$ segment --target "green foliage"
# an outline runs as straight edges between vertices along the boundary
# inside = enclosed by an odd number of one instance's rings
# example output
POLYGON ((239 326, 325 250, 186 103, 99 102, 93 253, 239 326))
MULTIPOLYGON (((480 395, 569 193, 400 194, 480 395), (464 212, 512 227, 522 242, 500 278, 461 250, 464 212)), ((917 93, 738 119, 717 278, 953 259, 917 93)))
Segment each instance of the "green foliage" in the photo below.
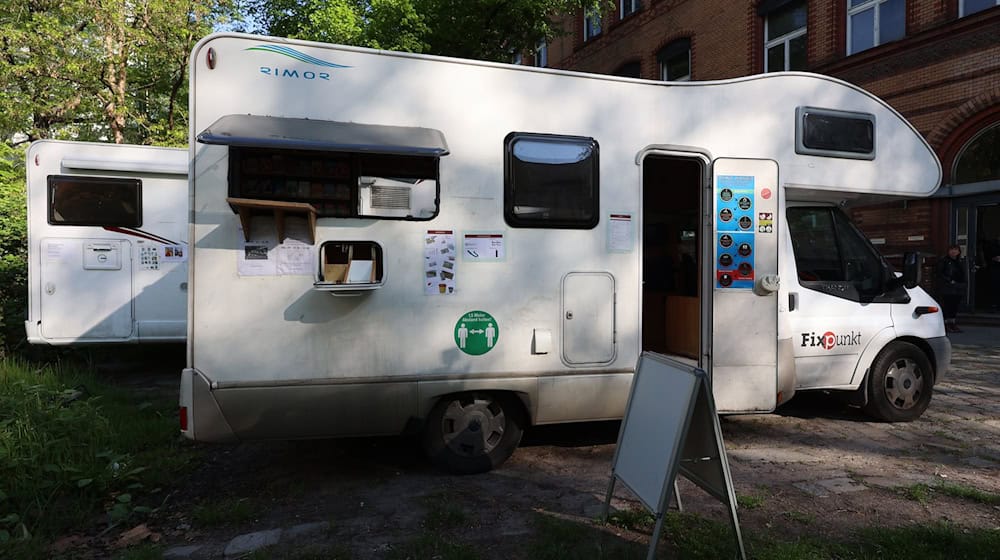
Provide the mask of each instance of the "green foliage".
POLYGON ((514 53, 532 51, 538 43, 564 33, 557 17, 585 8, 595 8, 607 4, 599 0, 513 0, 502 2, 491 0, 468 0, 461 2, 440 0, 249 0, 246 13, 249 31, 272 35, 371 47, 375 48, 495 61, 509 61, 514 53))
POLYGON ((993 493, 981 490, 967 485, 949 482, 945 482, 934 486, 934 490, 946 495, 988 505, 1000 506, 1000 494, 993 493))
POLYGON ((390 560, 428 559, 451 560, 477 560, 481 557, 472 546, 461 543, 457 543, 440 534, 425 533, 407 542, 393 547, 386 557, 390 560))
POLYGON ((87 373, 59 366, 36 368, 12 359, 2 359, 0 363, 0 557, 4 557, 4 546, 17 546, 20 541, 38 542, 68 529, 81 526, 103 512, 107 524, 114 525, 139 519, 163 502, 161 487, 173 481, 186 465, 191 455, 178 447, 173 402, 134 403, 123 393, 87 373))
POLYGON ((186 144, 187 58, 195 42, 210 31, 215 22, 224 21, 231 11, 232 0, 147 0, 135 3, 129 0, 9 0, 0 16, 0 80, 0 137, 7 142, 52 138, 178 145, 186 144))
POLYGON ((0 357, 4 356, 9 348, 16 346, 25 337, 23 321, 27 306, 27 242, 24 149, 15 148, 0 142, 0 357))
POLYGON ((964 529, 942 522, 933 525, 911 526, 890 529, 882 528, 865 529, 861 534, 861 546, 866 558, 885 560, 911 560, 917 558, 924 560, 980 559, 995 558, 1000 548, 1000 530, 978 530, 964 529))

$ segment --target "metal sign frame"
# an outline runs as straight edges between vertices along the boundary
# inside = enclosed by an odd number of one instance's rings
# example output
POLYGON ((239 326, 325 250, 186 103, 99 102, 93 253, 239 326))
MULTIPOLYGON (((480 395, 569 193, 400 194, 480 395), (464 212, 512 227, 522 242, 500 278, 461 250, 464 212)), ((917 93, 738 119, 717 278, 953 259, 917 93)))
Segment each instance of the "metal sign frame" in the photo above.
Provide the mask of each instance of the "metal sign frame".
POLYGON ((651 352, 642 352, 638 363, 612 464, 612 473, 602 515, 607 521, 611 501, 617 481, 621 481, 657 517, 647 553, 647 560, 653 560, 663 528, 664 516, 672 494, 676 493, 676 475, 680 473, 727 506, 740 558, 747 560, 736 509, 736 498, 709 379, 703 369, 651 352))

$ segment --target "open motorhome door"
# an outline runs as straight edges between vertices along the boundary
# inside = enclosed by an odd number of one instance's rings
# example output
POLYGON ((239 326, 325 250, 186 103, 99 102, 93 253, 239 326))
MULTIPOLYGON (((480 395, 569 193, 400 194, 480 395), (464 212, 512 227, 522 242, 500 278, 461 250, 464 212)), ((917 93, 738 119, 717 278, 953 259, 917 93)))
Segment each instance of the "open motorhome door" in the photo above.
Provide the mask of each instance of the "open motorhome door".
POLYGON ((778 311, 778 238, 779 214, 778 165, 771 160, 735 159, 721 158, 713 161, 713 234, 714 240, 712 320, 712 360, 710 372, 717 410, 721 412, 771 411, 779 404, 777 315, 778 311))

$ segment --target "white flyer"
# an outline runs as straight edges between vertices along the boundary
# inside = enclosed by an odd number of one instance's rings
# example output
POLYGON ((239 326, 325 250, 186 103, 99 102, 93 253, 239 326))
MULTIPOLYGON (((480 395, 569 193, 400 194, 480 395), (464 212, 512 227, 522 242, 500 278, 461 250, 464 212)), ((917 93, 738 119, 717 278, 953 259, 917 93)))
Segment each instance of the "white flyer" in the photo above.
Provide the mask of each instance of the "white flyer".
POLYGON ((608 217, 608 229, 607 250, 610 252, 629 252, 633 251, 634 230, 633 216, 631 212, 611 212, 608 217))
POLYGON ((503 262, 506 258, 505 241, 503 232, 497 231, 489 232, 468 232, 463 235, 463 260, 474 262, 503 262))

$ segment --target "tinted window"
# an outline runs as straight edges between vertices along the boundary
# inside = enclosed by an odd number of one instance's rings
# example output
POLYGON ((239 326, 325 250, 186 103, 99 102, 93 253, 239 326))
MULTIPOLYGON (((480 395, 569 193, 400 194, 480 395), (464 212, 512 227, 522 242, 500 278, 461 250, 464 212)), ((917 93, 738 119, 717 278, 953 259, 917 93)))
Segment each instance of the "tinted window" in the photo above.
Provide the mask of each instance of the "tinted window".
POLYGON ((57 225, 137 227, 142 226, 141 205, 141 181, 137 179, 63 176, 56 175, 48 177, 48 220, 50 224, 57 225))
POLYGON ((799 284, 805 287, 854 301, 870 301, 883 294, 891 270, 865 237, 840 210, 830 207, 795 207, 787 209, 787 223, 792 242, 799 284))
POLYGON ((505 220, 511 225, 517 227, 576 228, 588 229, 597 225, 598 218, 598 144, 593 138, 514 133, 507 137, 505 144, 505 220))
POLYGON ((796 153, 866 159, 875 159, 875 117, 869 114, 852 113, 823 109, 799 108, 798 112, 796 153))

